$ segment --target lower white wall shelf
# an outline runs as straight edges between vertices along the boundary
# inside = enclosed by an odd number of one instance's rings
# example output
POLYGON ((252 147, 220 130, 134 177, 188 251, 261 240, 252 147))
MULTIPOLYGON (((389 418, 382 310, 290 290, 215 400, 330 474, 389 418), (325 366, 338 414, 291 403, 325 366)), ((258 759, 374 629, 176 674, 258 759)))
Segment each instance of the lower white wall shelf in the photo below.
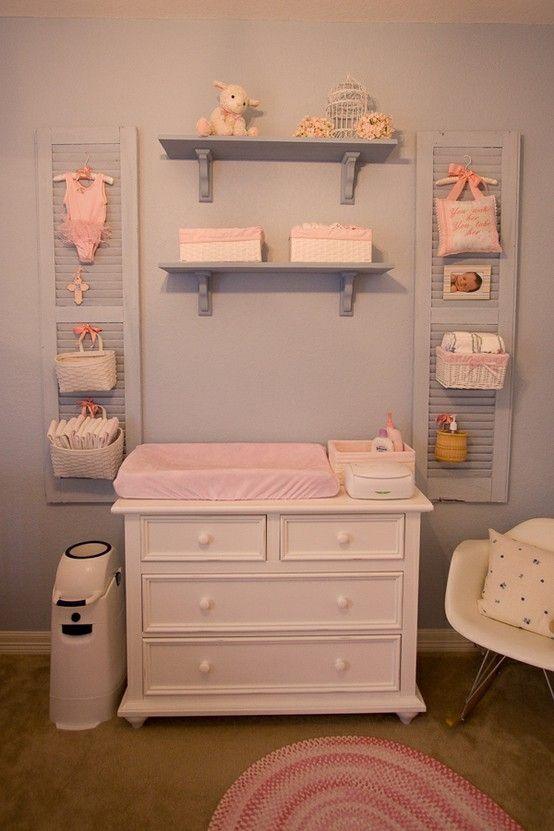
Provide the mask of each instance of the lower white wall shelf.
POLYGON ((353 291, 355 277, 360 274, 381 274, 392 269, 394 265, 381 263, 299 263, 255 262, 251 263, 237 262, 167 262, 158 264, 161 269, 171 274, 181 273, 195 276, 198 282, 198 314, 202 316, 212 315, 211 290, 211 278, 214 273, 234 273, 249 274, 272 273, 292 273, 305 276, 332 273, 340 278, 339 315, 344 316, 353 316, 353 291))

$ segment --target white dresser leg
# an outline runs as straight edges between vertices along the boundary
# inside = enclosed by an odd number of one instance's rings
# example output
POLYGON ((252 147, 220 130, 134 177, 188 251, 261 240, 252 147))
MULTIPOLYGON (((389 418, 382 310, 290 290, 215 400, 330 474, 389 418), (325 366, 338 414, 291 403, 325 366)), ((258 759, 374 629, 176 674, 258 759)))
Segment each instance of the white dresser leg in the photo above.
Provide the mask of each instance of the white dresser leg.
POLYGON ((413 719, 418 713, 418 711, 403 711, 401 712, 397 712, 398 717, 402 723, 407 725, 410 724, 413 719))
POLYGON ((137 729, 143 726, 144 722, 146 721, 146 717, 125 717, 126 719, 133 728, 137 729))

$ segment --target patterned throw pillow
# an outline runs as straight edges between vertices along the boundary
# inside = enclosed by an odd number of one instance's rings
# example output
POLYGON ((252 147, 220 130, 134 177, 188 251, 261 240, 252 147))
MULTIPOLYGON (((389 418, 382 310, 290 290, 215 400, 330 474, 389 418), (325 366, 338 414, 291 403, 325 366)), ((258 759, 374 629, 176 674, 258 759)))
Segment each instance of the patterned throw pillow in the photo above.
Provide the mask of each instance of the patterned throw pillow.
POLYGON ((549 637, 554 639, 554 552, 523 543, 489 529, 489 566, 478 607, 481 613, 496 620, 549 637))
POLYGON ((495 197, 491 195, 468 201, 462 201, 436 198, 435 203, 439 240, 437 256, 447 256, 459 253, 473 252, 488 253, 498 253, 502 251, 497 230, 496 203, 495 197))

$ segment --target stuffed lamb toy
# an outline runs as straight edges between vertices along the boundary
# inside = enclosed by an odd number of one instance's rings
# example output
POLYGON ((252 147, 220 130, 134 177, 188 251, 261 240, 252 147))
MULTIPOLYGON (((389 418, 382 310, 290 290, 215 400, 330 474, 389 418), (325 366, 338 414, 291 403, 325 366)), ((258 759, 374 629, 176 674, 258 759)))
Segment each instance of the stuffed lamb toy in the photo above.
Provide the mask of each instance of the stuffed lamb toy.
POLYGON ((247 128, 244 115, 245 109, 259 107, 259 100, 249 98, 245 90, 237 85, 229 85, 216 80, 213 85, 216 89, 220 90, 219 97, 219 106, 214 109, 208 119, 203 117, 198 120, 196 127, 199 136, 219 135, 226 136, 258 136, 258 131, 256 127, 247 128))

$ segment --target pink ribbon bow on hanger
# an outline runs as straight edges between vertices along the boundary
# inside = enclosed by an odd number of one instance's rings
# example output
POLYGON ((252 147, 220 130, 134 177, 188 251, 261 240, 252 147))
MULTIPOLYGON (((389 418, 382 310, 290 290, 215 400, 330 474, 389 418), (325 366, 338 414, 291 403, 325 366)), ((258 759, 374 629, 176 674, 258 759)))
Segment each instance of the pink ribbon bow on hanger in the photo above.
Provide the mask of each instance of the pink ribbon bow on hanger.
POLYGON ((72 328, 75 334, 80 336, 79 340, 81 343, 87 334, 91 335, 92 345, 94 345, 96 340, 97 334, 103 330, 99 327, 95 327, 88 323, 79 325, 72 328))
POLYGON ((459 164, 449 163, 448 173, 449 177, 457 177, 458 181, 456 182, 446 198, 449 200, 457 200, 468 183, 474 199, 480 199, 484 194, 480 191, 479 186, 484 183, 484 179, 473 171, 459 164))
POLYGON ((81 407, 81 415, 86 416, 87 412, 89 413, 91 417, 94 417, 97 412, 101 410, 100 405, 96 404, 92 399, 84 399, 79 402, 79 406, 81 407))

